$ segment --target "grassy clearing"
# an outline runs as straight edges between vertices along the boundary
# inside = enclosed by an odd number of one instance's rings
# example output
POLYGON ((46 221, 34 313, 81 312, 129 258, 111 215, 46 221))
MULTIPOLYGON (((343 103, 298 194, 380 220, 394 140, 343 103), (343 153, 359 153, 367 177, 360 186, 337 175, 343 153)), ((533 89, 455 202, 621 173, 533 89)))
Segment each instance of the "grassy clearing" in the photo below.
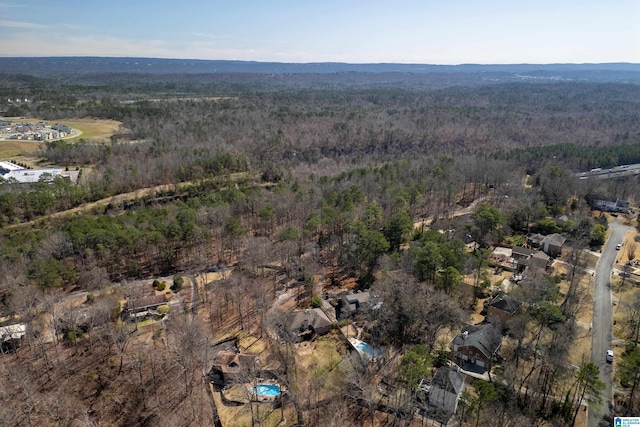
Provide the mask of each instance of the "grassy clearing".
POLYGON ((121 122, 113 120, 108 120, 88 118, 83 118, 81 119, 74 119, 61 121, 61 123, 78 130, 82 132, 79 136, 71 139, 68 141, 75 141, 82 139, 96 143, 110 142, 110 137, 116 133, 121 125, 121 122))
POLYGON ((249 353, 258 354, 262 353, 266 349, 267 345, 264 339, 256 336, 249 333, 245 330, 236 329, 232 331, 223 338, 218 339, 225 339, 228 337, 236 337, 238 341, 238 346, 244 349, 249 353))
POLYGON ((297 352, 296 363, 299 368, 298 373, 298 385, 304 398, 311 402, 333 397, 344 378, 344 373, 341 368, 343 361, 343 357, 342 353, 346 352, 345 343, 337 336, 328 335, 310 343, 302 343, 299 347, 297 352))
POLYGON ((22 161, 23 156, 33 157, 33 155, 41 146, 39 142, 31 141, 3 140, 0 143, 0 160, 11 160, 17 158, 22 161))

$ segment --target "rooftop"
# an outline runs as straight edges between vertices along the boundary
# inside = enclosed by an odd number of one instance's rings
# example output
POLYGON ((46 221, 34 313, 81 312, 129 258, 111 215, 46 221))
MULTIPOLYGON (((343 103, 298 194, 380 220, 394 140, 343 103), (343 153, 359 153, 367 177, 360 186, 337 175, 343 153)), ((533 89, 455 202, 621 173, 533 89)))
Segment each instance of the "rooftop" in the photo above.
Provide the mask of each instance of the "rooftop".
POLYGON ((287 326, 289 330, 297 330, 311 326, 315 329, 330 326, 332 323, 325 313, 319 308, 311 309, 298 311, 294 311, 287 320, 287 326))
POLYGON ((443 368, 438 369, 431 383, 431 387, 437 387, 448 392, 456 394, 460 393, 464 384, 464 378, 461 373, 450 368, 446 367, 441 367, 443 368))
POLYGON ((26 324, 14 324, 0 327, 0 338, 2 342, 4 342, 11 339, 16 340, 22 338, 26 333, 26 324))
POLYGON ((483 324, 481 325, 469 325, 464 327, 461 334, 455 337, 452 342, 455 345, 463 347, 474 347, 481 351, 485 357, 490 358, 499 348, 503 339, 500 334, 492 324, 483 324))

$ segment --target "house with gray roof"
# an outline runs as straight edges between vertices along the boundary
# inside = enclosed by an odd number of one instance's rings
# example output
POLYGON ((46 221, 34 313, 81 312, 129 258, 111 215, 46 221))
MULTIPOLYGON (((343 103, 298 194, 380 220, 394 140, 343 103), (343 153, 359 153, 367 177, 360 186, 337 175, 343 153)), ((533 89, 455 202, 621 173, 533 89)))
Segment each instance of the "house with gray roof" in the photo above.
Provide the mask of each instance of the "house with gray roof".
POLYGON ((629 212, 630 208, 630 202, 627 200, 620 199, 613 197, 602 197, 600 198, 594 198, 592 205, 593 209, 612 212, 629 212))
POLYGON ((521 272, 529 265, 531 257, 538 251, 520 246, 514 246, 512 249, 512 261, 515 267, 518 272, 521 272))
POLYGON ((539 249, 542 245, 543 239, 544 241, 545 236, 540 234, 535 233, 535 234, 530 235, 527 239, 527 244, 529 247, 539 249))
POLYGON ((370 306, 372 297, 369 291, 364 292, 351 292, 342 295, 336 308, 336 316, 338 320, 346 319, 352 316, 356 313, 364 310, 370 306))
POLYGON ((501 347, 502 337, 498 327, 488 323, 479 325, 469 325, 464 327, 459 335, 453 338, 451 343, 452 359, 466 370, 473 370, 483 373, 491 367, 493 360, 501 347))
POLYGON ((542 243, 542 250, 548 255, 554 257, 560 254, 563 246, 566 241, 566 238, 560 234, 556 233, 546 235, 542 243))
POLYGON ((131 321, 138 321, 142 320, 157 313, 157 308, 167 302, 166 296, 163 292, 162 294, 143 297, 132 298, 127 297, 124 311, 127 315, 127 318, 131 321))
POLYGON ((449 419, 456 411, 460 396, 464 387, 464 377, 458 370, 447 367, 443 367, 438 369, 433 379, 423 379, 420 384, 417 391, 416 398, 421 408, 429 417, 446 423, 449 419))

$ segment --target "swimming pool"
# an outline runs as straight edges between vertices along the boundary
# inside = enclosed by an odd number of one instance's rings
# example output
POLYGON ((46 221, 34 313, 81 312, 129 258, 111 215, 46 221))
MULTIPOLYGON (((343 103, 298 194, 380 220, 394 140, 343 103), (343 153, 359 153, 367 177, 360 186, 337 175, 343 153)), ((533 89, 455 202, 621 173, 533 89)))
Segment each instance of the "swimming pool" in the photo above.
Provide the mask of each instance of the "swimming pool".
POLYGON ((368 343, 360 341, 355 346, 356 349, 360 351, 366 355, 370 358, 375 358, 381 356, 382 353, 380 349, 375 349, 368 344, 368 343))
POLYGON ((270 384, 259 384, 253 388, 252 386, 252 391, 259 396, 265 396, 274 397, 280 395, 281 391, 280 387, 278 385, 270 384))

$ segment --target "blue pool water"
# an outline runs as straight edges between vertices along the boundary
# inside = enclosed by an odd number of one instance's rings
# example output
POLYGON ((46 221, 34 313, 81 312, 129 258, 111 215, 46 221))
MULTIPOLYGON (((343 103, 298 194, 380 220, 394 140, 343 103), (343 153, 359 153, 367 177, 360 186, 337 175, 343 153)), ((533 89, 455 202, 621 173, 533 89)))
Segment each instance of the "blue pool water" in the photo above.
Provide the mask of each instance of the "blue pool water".
POLYGON ((259 384, 255 387, 253 387, 253 391, 258 395, 263 396, 277 396, 281 393, 281 389, 278 385, 264 384, 259 384))
POLYGON ((370 345, 364 342, 359 342, 356 346, 356 348, 371 358, 379 357, 382 353, 381 350, 372 348, 370 345))

